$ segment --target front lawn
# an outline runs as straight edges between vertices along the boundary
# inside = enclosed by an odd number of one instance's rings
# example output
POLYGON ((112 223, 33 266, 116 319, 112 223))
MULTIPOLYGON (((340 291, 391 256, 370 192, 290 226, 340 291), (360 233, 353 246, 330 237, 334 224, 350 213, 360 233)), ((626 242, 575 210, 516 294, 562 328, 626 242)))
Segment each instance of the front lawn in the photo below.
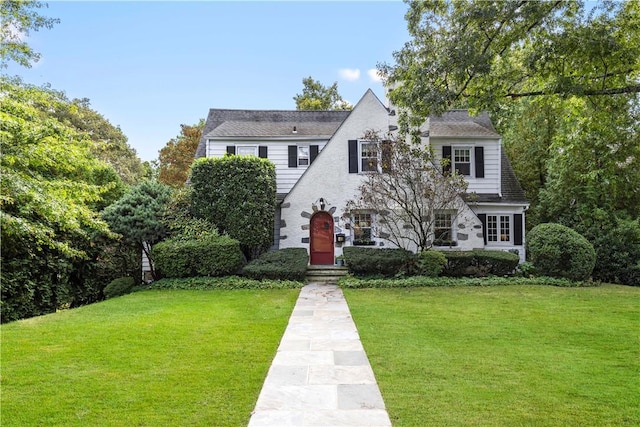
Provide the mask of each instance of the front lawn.
POLYGON ((345 294, 379 384, 394 427, 415 426, 640 426, 640 288, 607 285, 593 288, 565 288, 530 286, 416 288, 410 289, 344 289, 345 294))
POLYGON ((6 426, 168 426, 172 425, 209 426, 238 426, 247 424, 299 291, 289 290, 146 291, 71 310, 2 325, 2 368, 1 425, 6 426))

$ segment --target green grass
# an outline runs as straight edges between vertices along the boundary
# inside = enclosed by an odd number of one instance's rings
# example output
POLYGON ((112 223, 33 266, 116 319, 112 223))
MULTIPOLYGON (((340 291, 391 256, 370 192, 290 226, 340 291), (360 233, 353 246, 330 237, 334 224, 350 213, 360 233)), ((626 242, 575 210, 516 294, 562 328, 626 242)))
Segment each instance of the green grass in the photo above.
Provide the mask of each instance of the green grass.
POLYGON ((299 290, 174 291, 162 290, 141 292, 72 310, 2 325, 2 368, 1 425, 6 426, 237 426, 246 425, 298 294, 299 290))
POLYGON ((419 288, 409 289, 348 289, 344 291, 380 387, 394 427, 411 426, 640 426, 640 288, 606 285, 592 288, 564 288, 528 286, 419 288))

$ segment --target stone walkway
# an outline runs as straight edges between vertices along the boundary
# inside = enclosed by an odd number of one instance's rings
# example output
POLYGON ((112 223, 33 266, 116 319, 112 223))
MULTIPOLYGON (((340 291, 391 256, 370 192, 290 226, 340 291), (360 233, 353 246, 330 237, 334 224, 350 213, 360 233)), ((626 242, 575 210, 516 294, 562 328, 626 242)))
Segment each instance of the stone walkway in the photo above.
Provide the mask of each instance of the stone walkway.
POLYGON ((311 283, 302 289, 258 399, 256 406, 249 423, 249 427, 324 426, 347 426, 390 427, 391 423, 373 373, 341 290, 335 285, 311 283))

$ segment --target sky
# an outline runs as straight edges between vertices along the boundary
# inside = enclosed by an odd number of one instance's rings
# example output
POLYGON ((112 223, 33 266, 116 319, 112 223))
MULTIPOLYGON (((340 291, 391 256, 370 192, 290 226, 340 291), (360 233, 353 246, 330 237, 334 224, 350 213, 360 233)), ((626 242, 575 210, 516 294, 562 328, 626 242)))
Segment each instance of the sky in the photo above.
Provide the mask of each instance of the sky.
POLYGON ((8 75, 18 75, 27 83, 38 85, 50 84, 53 89, 64 91, 68 98, 89 98, 92 108, 122 130, 143 161, 157 160, 159 150, 180 132, 180 124, 196 124, 200 118, 206 118, 209 108, 254 109, 295 109, 294 95, 302 92, 302 79, 310 76, 327 86, 337 82, 339 94, 354 105, 369 88, 384 102, 384 87, 372 72, 378 63, 393 63, 393 52, 399 50, 409 39, 404 16, 408 6, 399 1, 264 1, 260 2, 178 1, 108 1, 104 2, 48 1, 48 9, 41 9, 41 14, 62 21, 52 28, 31 33, 25 41, 41 55, 41 60, 30 69, 11 64, 4 72, 8 75))

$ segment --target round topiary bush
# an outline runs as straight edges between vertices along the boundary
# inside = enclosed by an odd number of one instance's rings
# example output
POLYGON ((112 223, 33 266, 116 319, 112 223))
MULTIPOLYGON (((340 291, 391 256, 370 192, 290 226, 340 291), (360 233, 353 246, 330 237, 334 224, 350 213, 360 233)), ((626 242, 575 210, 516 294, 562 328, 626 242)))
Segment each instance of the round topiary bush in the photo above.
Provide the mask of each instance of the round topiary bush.
POLYGON ((439 275, 443 270, 447 263, 447 259, 443 253, 438 251, 432 250, 427 250, 420 253, 418 259, 418 267, 420 274, 424 276, 435 277, 439 275))
POLYGON ((545 223, 535 227, 527 234, 527 249, 530 259, 539 274, 554 277, 566 278, 572 280, 586 280, 590 278, 595 265, 596 257, 595 251, 591 243, 578 233, 570 228, 557 223, 545 223))

